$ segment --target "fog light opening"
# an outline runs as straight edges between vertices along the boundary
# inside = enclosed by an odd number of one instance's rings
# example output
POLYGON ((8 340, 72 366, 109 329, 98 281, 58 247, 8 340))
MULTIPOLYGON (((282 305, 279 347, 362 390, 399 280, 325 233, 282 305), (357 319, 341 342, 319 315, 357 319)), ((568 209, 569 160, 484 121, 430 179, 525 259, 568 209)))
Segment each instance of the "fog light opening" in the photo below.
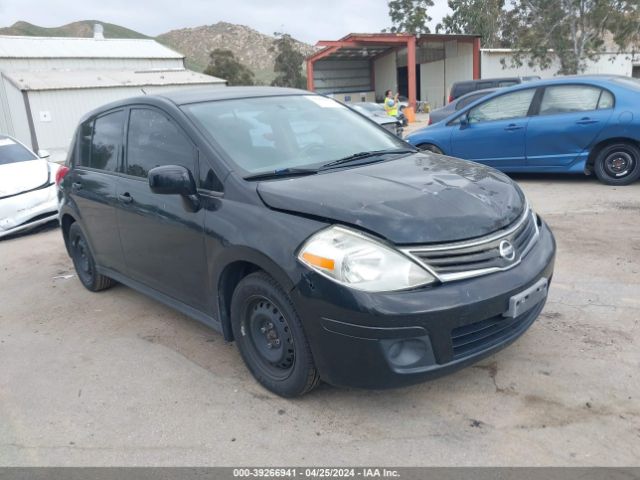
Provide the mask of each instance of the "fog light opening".
POLYGON ((410 339, 406 340, 399 340, 390 345, 388 349, 388 359, 394 366, 404 367, 415 364, 421 361, 426 354, 430 351, 428 346, 423 341, 416 339, 410 339))

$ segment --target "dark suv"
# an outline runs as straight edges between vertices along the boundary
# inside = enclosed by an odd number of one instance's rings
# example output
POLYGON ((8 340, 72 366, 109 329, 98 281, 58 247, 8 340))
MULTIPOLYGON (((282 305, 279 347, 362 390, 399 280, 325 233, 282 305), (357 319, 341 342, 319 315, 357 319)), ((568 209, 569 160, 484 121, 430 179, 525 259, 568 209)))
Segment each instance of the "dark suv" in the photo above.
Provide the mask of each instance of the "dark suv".
POLYGON ((331 99, 298 90, 248 87, 189 91, 136 98, 108 105, 85 116, 77 130, 66 165, 59 176, 60 218, 65 244, 82 284, 91 291, 103 290, 120 281, 222 332, 226 340, 235 340, 250 371, 263 386, 282 396, 297 396, 310 390, 322 379, 332 384, 374 388, 407 385, 450 372, 484 357, 513 341, 531 325, 543 307, 553 270, 555 242, 547 226, 531 209, 519 187, 501 172, 477 164, 418 151, 376 124, 331 99))
POLYGON ((510 77, 486 79, 482 79, 466 81, 456 82, 452 85, 448 99, 449 104, 456 99, 471 92, 479 90, 503 88, 519 84, 528 81, 539 80, 540 76, 527 76, 523 77, 510 77))

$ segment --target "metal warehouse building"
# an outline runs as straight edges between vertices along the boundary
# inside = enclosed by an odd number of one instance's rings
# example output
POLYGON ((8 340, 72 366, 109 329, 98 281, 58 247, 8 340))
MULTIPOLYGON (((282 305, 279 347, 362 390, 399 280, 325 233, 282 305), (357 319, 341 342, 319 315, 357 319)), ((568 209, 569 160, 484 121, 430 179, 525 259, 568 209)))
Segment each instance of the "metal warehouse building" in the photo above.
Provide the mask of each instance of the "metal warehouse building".
POLYGON ((100 105, 123 98, 191 86, 225 87, 226 82, 221 79, 187 70, 184 63, 184 56, 150 39, 104 39, 99 24, 93 38, 55 38, 8 36, 0 36, 0 133, 8 133, 36 150, 43 149, 49 150, 54 161, 63 160, 75 128, 81 116, 100 105))
POLYGON ((433 108, 444 105, 450 88, 453 82, 480 78, 480 37, 475 35, 403 34, 380 33, 376 34, 363 34, 353 33, 335 41, 321 41, 316 44, 324 48, 307 58, 307 89, 330 95, 344 101, 381 101, 385 90, 390 89, 407 97, 412 106, 417 100, 428 101, 433 108))

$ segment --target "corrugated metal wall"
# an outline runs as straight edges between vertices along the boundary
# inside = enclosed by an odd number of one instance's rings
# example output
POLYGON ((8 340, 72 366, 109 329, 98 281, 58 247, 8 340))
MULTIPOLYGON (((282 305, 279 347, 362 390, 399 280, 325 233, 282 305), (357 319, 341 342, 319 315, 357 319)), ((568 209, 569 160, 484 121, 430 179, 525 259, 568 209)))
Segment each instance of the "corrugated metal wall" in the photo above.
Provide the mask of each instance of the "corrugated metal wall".
POLYGON ((395 92, 398 90, 397 79, 396 51, 393 51, 383 56, 378 58, 374 62, 375 84, 375 92, 378 99, 384 98, 384 93, 388 88, 395 92))
POLYGON ((438 108, 444 105, 450 89, 454 82, 473 79, 473 46, 469 43, 454 41, 444 42, 444 53, 446 56, 446 60, 439 60, 421 64, 421 92, 422 100, 428 101, 432 108, 438 108))
POLYGON ((17 138, 22 142, 31 147, 31 138, 27 115, 24 106, 24 99, 21 91, 16 88, 5 79, 3 83, 4 85, 4 92, 6 96, 6 100, 8 107, 8 117, 12 127, 7 129, 8 133, 17 138))
POLYGON ((347 92, 366 92, 372 90, 370 64, 368 59, 362 60, 320 60, 314 63, 314 86, 316 92, 325 94, 347 92))

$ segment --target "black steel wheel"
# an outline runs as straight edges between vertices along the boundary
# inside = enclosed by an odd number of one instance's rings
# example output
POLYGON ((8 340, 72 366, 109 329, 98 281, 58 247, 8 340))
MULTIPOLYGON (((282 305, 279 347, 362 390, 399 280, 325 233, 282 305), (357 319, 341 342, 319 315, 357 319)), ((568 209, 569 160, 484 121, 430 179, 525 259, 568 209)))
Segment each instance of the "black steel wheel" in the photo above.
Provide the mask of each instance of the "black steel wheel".
POLYGON ((627 185, 637 180, 640 176, 640 149, 635 145, 631 143, 616 143, 605 147, 599 152, 594 164, 594 170, 596 175, 601 182, 610 185, 627 185))
POLYGON ((263 272, 256 272, 244 278, 235 289, 231 304, 231 320, 234 337, 244 361, 255 378, 267 389, 281 396, 288 397, 299 396, 313 389, 320 381, 302 325, 290 299, 274 279, 263 272))
POLYGON ((70 254, 73 261, 76 272, 81 282, 88 290, 96 292, 110 287, 115 283, 112 279, 98 273, 96 269, 95 261, 85 236, 81 229, 77 223, 73 223, 69 229, 68 240, 70 254))
POLYGON ((426 151, 442 155, 444 154, 442 150, 438 147, 432 144, 426 143, 422 144, 417 145, 417 148, 421 151, 426 151))

